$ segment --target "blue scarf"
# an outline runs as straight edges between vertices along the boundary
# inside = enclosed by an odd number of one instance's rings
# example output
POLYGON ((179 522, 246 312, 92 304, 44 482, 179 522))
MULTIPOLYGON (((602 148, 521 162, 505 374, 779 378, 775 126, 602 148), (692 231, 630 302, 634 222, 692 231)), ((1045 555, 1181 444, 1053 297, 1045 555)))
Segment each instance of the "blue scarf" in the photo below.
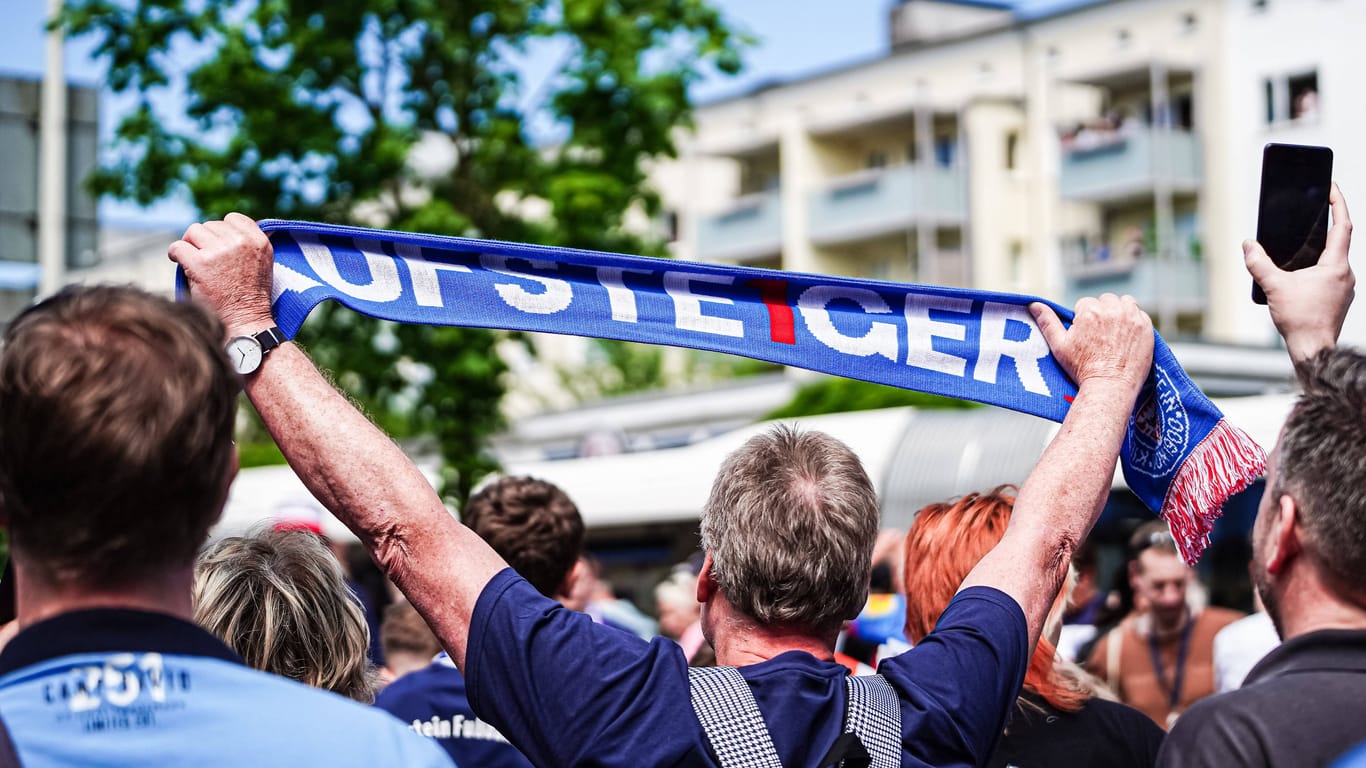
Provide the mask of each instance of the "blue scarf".
MULTIPOLYGON (((287 221, 262 221, 275 247, 274 312, 283 333, 292 337, 314 306, 332 298, 356 311, 390 321, 559 333, 711 350, 983 403, 1062 421, 1077 391, 1055 362, 1027 307, 1036 297, 661 259, 541 246, 287 221)), ((1228 424, 1213 403, 1198 390, 1159 336, 1156 340, 1153 370, 1138 399, 1120 455, 1127 485, 1146 505, 1167 520, 1185 559, 1192 564, 1202 551, 1224 501, 1264 473, 1264 453, 1244 432, 1228 424)), ((1067 309, 1045 301, 1067 322, 1073 317, 1067 309)))

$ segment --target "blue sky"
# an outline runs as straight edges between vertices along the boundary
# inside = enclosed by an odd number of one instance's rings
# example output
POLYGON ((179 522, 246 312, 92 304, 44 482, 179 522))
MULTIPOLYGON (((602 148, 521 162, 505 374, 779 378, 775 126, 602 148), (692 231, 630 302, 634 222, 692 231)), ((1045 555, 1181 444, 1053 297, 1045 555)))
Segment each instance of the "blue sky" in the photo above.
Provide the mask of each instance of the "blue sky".
MULTIPOLYGON (((893 0, 798 0, 784 3, 777 0, 716 0, 728 19, 761 41, 747 56, 748 69, 739 79, 701 83, 693 94, 703 101, 729 95, 757 83, 774 78, 789 78, 849 61, 866 58, 886 50, 886 13, 893 0)), ((40 76, 44 68, 44 17, 47 0, 4 0, 7 21, 0 29, 0 74, 40 76)), ((138 220, 182 225, 193 214, 185 205, 161 204, 146 212, 133 206, 106 201, 101 205, 101 216, 111 222, 138 220)), ((65 64, 68 78, 79 83, 97 84, 101 69, 89 59, 90 46, 87 41, 68 42, 65 64)), ((106 97, 103 107, 106 136, 113 123, 118 106, 106 97)), ((1076 0, 1026 0, 1031 4, 1068 2, 1076 0)))

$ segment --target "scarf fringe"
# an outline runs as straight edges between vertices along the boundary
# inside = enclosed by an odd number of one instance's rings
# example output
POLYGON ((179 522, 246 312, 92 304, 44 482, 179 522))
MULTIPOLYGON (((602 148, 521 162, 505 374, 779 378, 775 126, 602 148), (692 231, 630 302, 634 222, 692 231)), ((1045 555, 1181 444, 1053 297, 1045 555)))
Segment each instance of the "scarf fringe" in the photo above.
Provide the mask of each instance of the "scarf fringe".
POLYGON ((1208 544, 1209 535, 1222 511, 1223 504, 1232 496, 1245 489, 1265 473, 1266 461, 1264 450, 1242 430, 1221 419, 1217 425, 1192 451, 1173 478, 1160 513, 1167 522, 1183 558, 1188 565, 1194 566, 1208 544))

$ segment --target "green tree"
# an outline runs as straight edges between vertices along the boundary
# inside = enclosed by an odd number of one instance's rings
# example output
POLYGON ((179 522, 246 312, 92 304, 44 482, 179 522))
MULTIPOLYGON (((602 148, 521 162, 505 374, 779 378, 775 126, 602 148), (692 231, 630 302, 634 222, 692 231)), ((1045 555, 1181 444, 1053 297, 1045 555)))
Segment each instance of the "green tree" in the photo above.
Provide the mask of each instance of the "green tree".
POLYGON ((908 406, 927 409, 964 409, 980 407, 978 403, 954 398, 852 379, 836 377, 823 377, 802 385, 787 404, 766 415, 765 419, 794 418, 825 414, 908 406))
MULTIPOLYGON (((711 71, 736 72, 743 42, 703 0, 69 0, 61 21, 71 35, 93 35, 112 89, 136 102, 119 124, 110 159, 91 180, 94 191, 146 204, 174 193, 185 194, 208 217, 238 210, 261 217, 295 218, 655 254, 660 244, 643 241, 622 228, 623 216, 632 207, 654 217, 660 202, 645 184, 647 160, 674 154, 673 131, 691 119, 687 85, 711 71), (448 161, 425 168, 413 161, 417 142, 445 149, 448 161), (536 201, 545 214, 529 218, 527 201, 536 201)), ((493 463, 480 447, 497 422, 504 367, 494 352, 497 336, 485 331, 410 326, 392 327, 325 306, 301 334, 317 360, 386 427, 399 433, 433 432, 449 470, 446 495, 457 502, 493 463)))

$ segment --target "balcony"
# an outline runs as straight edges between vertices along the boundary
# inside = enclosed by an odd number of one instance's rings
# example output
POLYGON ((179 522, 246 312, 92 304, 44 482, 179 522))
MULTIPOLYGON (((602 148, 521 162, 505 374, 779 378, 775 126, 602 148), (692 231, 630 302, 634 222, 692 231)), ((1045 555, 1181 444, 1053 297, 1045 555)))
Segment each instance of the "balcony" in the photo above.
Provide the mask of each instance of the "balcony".
POLYGON ((1059 180, 1060 194, 1067 199, 1100 202, 1115 201, 1151 193, 1163 175, 1176 193, 1198 191, 1202 177, 1200 143, 1197 135, 1185 130, 1173 129, 1165 133, 1145 128, 1132 131, 1118 131, 1085 140, 1079 135, 1073 147, 1063 147, 1059 180))
POLYGON ((1135 260, 1112 262, 1097 262, 1071 265, 1066 272, 1066 305, 1073 306, 1079 298, 1107 293, 1132 295, 1145 310, 1153 314, 1165 307, 1181 313, 1202 311, 1207 304, 1205 267, 1203 263, 1183 256, 1178 256, 1162 267, 1150 256, 1135 260))
POLYGON ((697 257, 704 261, 725 261, 738 262, 751 261, 780 253, 782 241, 781 212, 781 198, 778 189, 744 196, 738 199, 725 211, 700 217, 697 242, 697 257))
POLYGON ((855 173, 837 179, 824 188, 810 193, 808 228, 811 240, 824 244, 863 239, 910 228, 919 220, 937 224, 962 224, 966 218, 964 174, 952 168, 924 168, 910 165, 855 173))

